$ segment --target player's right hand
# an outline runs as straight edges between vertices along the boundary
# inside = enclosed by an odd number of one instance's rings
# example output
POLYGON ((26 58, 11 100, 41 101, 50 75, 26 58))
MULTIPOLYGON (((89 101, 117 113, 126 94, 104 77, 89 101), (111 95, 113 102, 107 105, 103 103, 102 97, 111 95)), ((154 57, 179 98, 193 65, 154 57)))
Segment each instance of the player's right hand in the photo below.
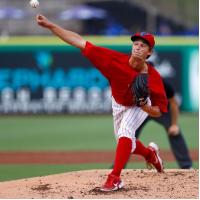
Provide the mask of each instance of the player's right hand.
POLYGON ((39 14, 39 15, 36 16, 36 20, 38 24, 39 25, 46 28, 50 28, 52 24, 52 22, 51 22, 44 16, 39 14))

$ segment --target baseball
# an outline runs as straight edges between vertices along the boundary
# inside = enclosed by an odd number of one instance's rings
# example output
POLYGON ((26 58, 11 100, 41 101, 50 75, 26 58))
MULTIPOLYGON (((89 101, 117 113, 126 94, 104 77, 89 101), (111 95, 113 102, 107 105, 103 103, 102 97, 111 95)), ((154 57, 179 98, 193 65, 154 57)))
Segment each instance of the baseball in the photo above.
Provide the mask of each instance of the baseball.
POLYGON ((39 6, 39 1, 37 0, 30 0, 30 5, 34 8, 35 8, 39 6))

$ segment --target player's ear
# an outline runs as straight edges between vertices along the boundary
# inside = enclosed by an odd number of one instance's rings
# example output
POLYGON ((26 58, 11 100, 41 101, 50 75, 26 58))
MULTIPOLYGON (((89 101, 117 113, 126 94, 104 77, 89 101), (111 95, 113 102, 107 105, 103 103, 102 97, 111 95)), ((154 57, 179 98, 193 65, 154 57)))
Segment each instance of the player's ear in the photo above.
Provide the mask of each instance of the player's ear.
POLYGON ((153 49, 149 48, 148 58, 149 57, 153 54, 153 49))

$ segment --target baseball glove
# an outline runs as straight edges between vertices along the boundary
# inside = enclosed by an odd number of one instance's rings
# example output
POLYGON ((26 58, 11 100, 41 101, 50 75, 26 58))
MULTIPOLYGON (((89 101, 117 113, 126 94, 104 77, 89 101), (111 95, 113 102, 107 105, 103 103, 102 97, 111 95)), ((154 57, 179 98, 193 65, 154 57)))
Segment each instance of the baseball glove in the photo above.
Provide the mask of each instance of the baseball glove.
POLYGON ((148 74, 146 74, 142 73, 138 75, 135 79, 132 84, 132 87, 131 87, 134 97, 136 106, 140 107, 145 105, 146 103, 147 105, 147 99, 149 95, 148 80, 148 74))

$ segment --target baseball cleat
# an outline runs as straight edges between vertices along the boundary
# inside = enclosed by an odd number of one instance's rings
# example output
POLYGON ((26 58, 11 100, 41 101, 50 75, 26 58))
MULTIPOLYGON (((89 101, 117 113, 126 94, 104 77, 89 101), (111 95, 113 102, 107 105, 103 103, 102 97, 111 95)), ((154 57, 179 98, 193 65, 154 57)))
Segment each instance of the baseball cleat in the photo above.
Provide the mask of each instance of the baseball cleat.
POLYGON ((147 163, 145 164, 147 164, 147 168, 150 169, 154 168, 158 171, 156 172, 164 172, 164 168, 162 160, 159 155, 159 150, 158 145, 152 142, 151 142, 147 148, 152 152, 150 156, 148 156, 150 157, 146 159, 147 163))
POLYGON ((111 191, 115 191, 124 187, 124 183, 121 181, 120 177, 110 174, 109 174, 107 179, 105 183, 100 189, 100 191, 107 192, 111 191))

